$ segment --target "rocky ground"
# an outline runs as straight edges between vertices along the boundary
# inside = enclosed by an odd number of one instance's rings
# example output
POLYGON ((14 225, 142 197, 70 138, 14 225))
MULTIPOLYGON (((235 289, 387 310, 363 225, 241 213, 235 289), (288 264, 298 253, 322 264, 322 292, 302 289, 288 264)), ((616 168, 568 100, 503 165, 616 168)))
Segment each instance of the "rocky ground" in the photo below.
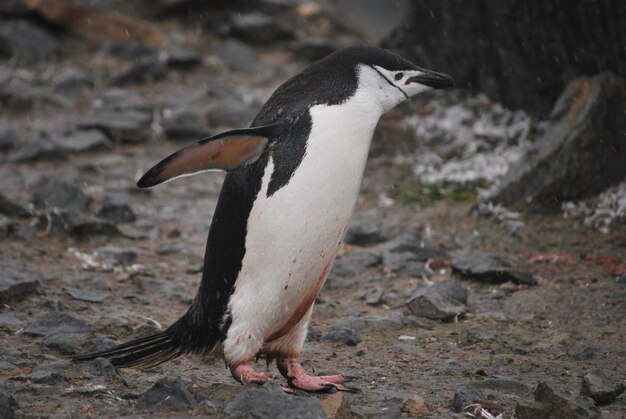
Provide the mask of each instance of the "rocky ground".
POLYGON ((220 359, 180 358, 152 370, 136 369, 115 370, 106 360, 72 363, 71 354, 98 349, 166 327, 186 310, 198 286, 206 237, 223 175, 205 174, 172 182, 147 191, 135 189, 135 182, 151 165, 189 141, 219 130, 247 125, 274 87, 332 48, 362 41, 362 37, 341 26, 323 7, 310 3, 285 9, 272 2, 267 15, 218 11, 205 20, 181 17, 144 21, 167 39, 157 47, 144 37, 131 44, 80 37, 71 24, 18 18, 0 21, 1 50, 9 55, 0 67, 0 178, 0 410, 2 417, 88 416, 325 417, 513 417, 583 417, 621 418, 626 416, 624 381, 626 374, 626 225, 619 221, 620 186, 610 190, 619 210, 600 232, 581 220, 591 212, 575 215, 584 204, 571 204, 567 219, 558 214, 522 214, 478 201, 545 129, 542 124, 520 112, 511 112, 483 97, 452 91, 422 97, 385 115, 377 130, 356 213, 330 277, 318 299, 303 357, 306 367, 315 372, 336 371, 355 377, 351 384, 362 392, 287 396, 277 386, 283 381, 274 367, 268 367, 276 382, 259 389, 237 385, 220 359), (20 25, 30 36, 11 36, 20 25), (256 45, 260 33, 268 38, 256 45))

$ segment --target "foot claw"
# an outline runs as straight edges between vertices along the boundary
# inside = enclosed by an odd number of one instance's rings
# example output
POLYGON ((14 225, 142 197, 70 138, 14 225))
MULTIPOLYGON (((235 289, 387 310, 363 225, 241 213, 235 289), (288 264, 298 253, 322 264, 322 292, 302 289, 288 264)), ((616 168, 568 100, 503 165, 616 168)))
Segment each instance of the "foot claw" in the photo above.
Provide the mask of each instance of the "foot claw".
POLYGON ((239 364, 231 368, 231 373, 234 378, 238 381, 244 384, 251 384, 262 385, 271 380, 273 378, 268 375, 264 373, 255 371, 250 365, 246 364, 239 364))
POLYGON ((312 376, 306 373, 302 367, 298 358, 279 358, 278 363, 279 370, 288 381, 288 386, 293 389, 298 389, 313 392, 333 392, 340 391, 356 393, 360 391, 359 389, 342 385, 355 377, 346 377, 342 375, 312 376))

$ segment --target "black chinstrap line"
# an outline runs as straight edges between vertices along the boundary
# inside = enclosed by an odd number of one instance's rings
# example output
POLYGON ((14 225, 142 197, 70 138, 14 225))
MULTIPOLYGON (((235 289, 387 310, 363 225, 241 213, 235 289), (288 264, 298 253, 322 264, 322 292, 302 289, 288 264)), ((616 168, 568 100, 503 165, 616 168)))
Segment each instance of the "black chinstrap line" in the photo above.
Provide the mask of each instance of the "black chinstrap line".
POLYGON ((369 66, 373 69, 384 79, 392 86, 396 88, 404 95, 407 100, 409 97, 402 89, 393 83, 383 74, 377 68, 372 65, 369 66))

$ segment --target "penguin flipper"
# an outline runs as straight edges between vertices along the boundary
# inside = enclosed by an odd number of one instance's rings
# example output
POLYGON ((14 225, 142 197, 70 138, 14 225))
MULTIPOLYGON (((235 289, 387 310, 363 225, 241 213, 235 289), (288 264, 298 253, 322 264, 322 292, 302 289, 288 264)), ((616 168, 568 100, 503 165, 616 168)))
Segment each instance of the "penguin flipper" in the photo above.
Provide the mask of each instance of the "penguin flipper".
POLYGON ((155 165, 138 181, 137 186, 141 188, 147 188, 179 177, 188 176, 202 172, 219 170, 232 171, 256 161, 263 153, 270 142, 280 130, 282 122, 258 127, 226 131, 204 139, 178 150, 155 165))

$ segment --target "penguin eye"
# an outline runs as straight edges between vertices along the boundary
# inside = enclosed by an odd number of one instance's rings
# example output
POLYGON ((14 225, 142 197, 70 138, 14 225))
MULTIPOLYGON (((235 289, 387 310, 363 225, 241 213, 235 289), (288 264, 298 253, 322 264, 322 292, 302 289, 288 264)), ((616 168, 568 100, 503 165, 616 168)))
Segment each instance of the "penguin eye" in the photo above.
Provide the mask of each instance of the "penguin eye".
POLYGON ((397 81, 403 78, 404 74, 402 73, 396 73, 395 77, 394 77, 396 81, 397 81))

